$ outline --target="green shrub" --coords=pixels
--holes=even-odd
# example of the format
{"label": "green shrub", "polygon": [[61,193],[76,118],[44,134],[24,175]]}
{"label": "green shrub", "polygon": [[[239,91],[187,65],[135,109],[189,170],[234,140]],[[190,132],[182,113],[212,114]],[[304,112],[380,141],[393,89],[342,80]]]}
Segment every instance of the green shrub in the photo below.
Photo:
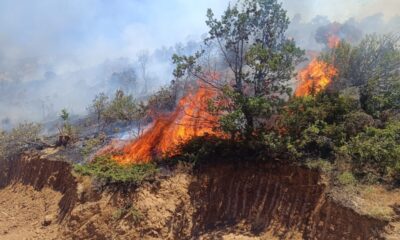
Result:
{"label": "green shrub", "polygon": [[356,178],[354,176],[351,172],[346,172],[348,171],[341,173],[337,178],[340,184],[346,186],[352,186],[356,184],[357,182]]}
{"label": "green shrub", "polygon": [[274,155],[270,151],[269,147],[266,143],[258,140],[254,141],[240,141],[220,138],[213,136],[204,136],[202,137],[196,137],[180,145],[176,151],[178,154],[171,159],[174,162],[179,161],[192,163],[196,165],[197,164],[211,163],[227,161],[231,162],[260,161],[274,159]]}
{"label": "green shrub", "polygon": [[332,163],[323,159],[319,159],[315,160],[309,160],[306,162],[306,166],[311,169],[318,169],[325,173],[328,173],[332,171],[333,167]]}
{"label": "green shrub", "polygon": [[364,112],[360,111],[356,111],[358,112],[353,112],[345,116],[344,129],[345,127],[346,134],[348,137],[352,137],[365,130],[366,127],[371,127],[374,125],[374,121],[373,117]]}
{"label": "green shrub", "polygon": [[388,123],[385,128],[381,129],[371,127],[367,128],[366,132],[360,133],[356,137],[352,138],[349,144],[345,149],[352,159],[355,173],[363,177],[367,176],[371,174],[376,176],[385,181],[400,181],[400,122]]}
{"label": "green shrub", "polygon": [[142,164],[138,165],[134,164],[128,165],[122,165],[113,160],[110,156],[100,156],[95,158],[93,162],[83,165],[75,165],[74,168],[76,172],[80,174],[85,175],[93,176],[108,183],[120,183],[139,184],[148,178],[154,175],[157,171],[156,165],[151,163],[147,164]]}

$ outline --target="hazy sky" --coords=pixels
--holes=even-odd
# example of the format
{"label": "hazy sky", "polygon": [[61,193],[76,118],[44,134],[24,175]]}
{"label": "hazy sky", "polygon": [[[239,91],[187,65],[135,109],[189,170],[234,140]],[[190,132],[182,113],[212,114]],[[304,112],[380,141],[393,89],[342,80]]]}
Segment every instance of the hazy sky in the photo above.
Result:
{"label": "hazy sky", "polygon": [[[23,57],[36,57],[44,61],[58,61],[60,69],[74,61],[79,66],[89,65],[110,58],[125,56],[132,56],[140,49],[172,45],[179,41],[184,41],[190,36],[196,37],[207,30],[204,24],[206,9],[212,7],[219,15],[227,5],[228,0],[88,0],[0,0],[0,59],[11,61]],[[384,11],[386,18],[398,14],[400,10],[400,0],[284,0],[284,5],[289,11],[291,16],[300,11],[304,19],[308,20],[317,15],[326,15],[332,20],[344,20],[352,16],[360,17]]]}

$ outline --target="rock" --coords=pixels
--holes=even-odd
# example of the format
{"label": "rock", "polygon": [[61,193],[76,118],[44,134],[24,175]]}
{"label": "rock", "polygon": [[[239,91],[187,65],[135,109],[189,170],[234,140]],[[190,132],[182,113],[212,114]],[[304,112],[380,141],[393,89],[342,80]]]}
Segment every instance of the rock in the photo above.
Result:
{"label": "rock", "polygon": [[42,223],[43,226],[49,226],[52,222],[54,219],[53,215],[46,215]]}

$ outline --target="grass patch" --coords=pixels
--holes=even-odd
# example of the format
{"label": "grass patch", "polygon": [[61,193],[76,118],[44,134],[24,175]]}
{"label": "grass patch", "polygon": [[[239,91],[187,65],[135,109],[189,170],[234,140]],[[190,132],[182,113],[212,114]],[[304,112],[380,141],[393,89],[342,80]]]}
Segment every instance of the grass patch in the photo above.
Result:
{"label": "grass patch", "polygon": [[94,159],[94,161],[87,164],[81,165],[75,165],[74,168],[75,172],[82,175],[92,176],[104,181],[107,183],[124,183],[135,184],[137,185],[141,183],[145,180],[154,175],[158,170],[156,165],[151,163],[147,164],[142,164],[138,165],[134,164],[128,165],[123,165],[119,164],[110,157],[112,156],[99,156]]}
{"label": "grass patch", "polygon": [[348,171],[341,173],[337,178],[340,184],[344,186],[353,186],[357,184],[357,181],[353,174],[350,172],[346,172]]}

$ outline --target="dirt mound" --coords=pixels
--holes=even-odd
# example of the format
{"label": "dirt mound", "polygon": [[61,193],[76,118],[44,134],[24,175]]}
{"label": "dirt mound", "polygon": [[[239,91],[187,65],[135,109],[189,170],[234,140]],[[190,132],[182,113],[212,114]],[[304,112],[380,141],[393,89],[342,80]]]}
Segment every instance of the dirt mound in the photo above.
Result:
{"label": "dirt mound", "polygon": [[[12,225],[3,224],[0,233],[0,239],[16,239],[11,237],[16,232],[43,239],[51,239],[55,236],[59,239],[382,239],[388,222],[361,215],[353,210],[342,206],[326,196],[326,187],[321,183],[319,172],[299,167],[264,164],[245,166],[223,164],[203,167],[192,172],[188,169],[166,172],[152,183],[145,184],[136,189],[130,188],[102,190],[94,187],[91,182],[77,181],[72,175],[70,165],[62,162],[46,160],[30,156],[10,164],[7,177],[0,179],[0,183],[10,186],[0,190],[0,198],[17,198],[15,211],[12,203],[0,200],[0,214],[14,216],[5,219]],[[48,227],[37,227],[48,214],[54,214],[57,223]],[[31,216],[30,224],[31,228],[20,228],[22,221],[27,215]],[[49,206],[47,211],[43,210],[43,205]]]}

